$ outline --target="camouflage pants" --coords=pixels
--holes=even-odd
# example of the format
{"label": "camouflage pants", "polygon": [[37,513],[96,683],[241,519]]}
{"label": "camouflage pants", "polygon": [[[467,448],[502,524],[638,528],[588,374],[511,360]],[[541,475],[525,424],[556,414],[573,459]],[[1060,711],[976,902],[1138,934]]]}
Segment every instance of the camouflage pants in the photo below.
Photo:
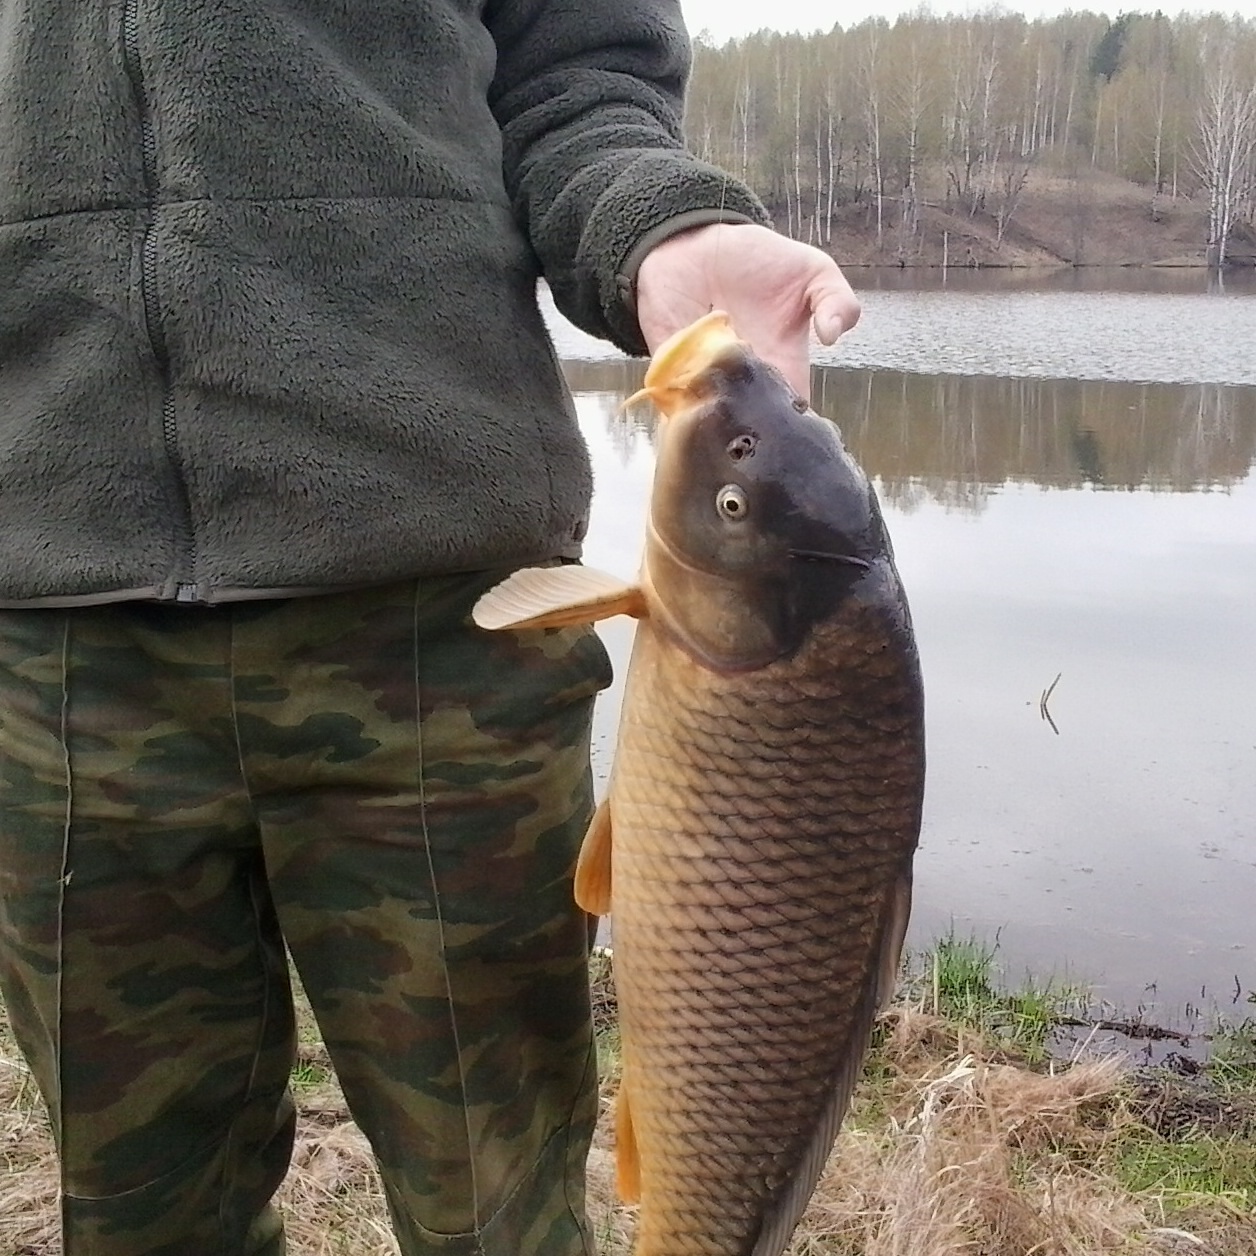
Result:
{"label": "camouflage pants", "polygon": [[605,651],[588,630],[486,634],[468,626],[469,606],[495,577],[482,573],[319,597],[201,609],[143,605],[0,612],[0,978],[11,1021],[46,1099],[62,1163],[64,1256],[272,1256],[285,1250],[280,1218],[269,1202],[287,1168],[295,1120],[287,1083],[296,1048],[285,943],[306,989],[351,1109],[377,1155],[400,1248],[406,1255],[569,1256],[593,1251],[584,1217],[583,1166],[597,1103],[586,975],[587,920],[571,902],[570,870],[591,805],[588,748],[592,696],[609,681]]}

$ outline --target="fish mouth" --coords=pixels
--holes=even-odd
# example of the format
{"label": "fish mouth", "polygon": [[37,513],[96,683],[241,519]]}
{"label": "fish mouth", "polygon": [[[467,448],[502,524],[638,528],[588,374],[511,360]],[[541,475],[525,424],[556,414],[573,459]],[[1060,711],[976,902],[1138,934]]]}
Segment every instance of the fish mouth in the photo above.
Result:
{"label": "fish mouth", "polygon": [[817,550],[805,549],[789,549],[788,553],[789,557],[802,559],[808,561],[821,561],[834,562],[852,566],[865,570],[870,570],[872,566],[871,562],[850,555],[840,554]]}

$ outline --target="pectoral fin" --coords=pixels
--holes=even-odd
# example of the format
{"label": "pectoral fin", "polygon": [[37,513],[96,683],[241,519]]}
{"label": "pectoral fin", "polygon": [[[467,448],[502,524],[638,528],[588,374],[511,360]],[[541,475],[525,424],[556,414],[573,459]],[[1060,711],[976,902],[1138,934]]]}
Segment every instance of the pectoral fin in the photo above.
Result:
{"label": "pectoral fin", "polygon": [[575,874],[574,895],[578,905],[591,915],[602,916],[611,911],[611,884],[612,825],[608,801],[604,800],[598,806],[586,832],[578,859]]}
{"label": "pectoral fin", "polygon": [[640,1162],[633,1124],[627,1083],[622,1079],[616,1102],[616,1190],[622,1202],[630,1204],[639,1202],[641,1190]]}
{"label": "pectoral fin", "polygon": [[553,567],[521,569],[481,596],[472,612],[473,621],[480,627],[493,630],[509,628],[549,628],[587,624],[619,614],[641,617],[645,612],[645,603],[639,587],[593,569],[574,564]]}

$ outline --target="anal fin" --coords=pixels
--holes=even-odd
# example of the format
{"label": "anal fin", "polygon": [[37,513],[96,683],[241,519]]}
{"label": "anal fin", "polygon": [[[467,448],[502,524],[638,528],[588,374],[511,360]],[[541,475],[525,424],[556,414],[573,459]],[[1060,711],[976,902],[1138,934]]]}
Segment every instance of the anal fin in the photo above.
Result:
{"label": "anal fin", "polygon": [[622,1079],[617,1097],[615,1120],[616,1142],[616,1190],[622,1202],[630,1204],[639,1202],[641,1191],[640,1161],[632,1118],[628,1089]]}
{"label": "anal fin", "polygon": [[612,827],[609,800],[603,800],[597,807],[583,840],[575,871],[574,894],[577,904],[591,915],[604,916],[611,912],[612,868]]}
{"label": "anal fin", "polygon": [[883,1011],[889,1004],[896,990],[901,969],[903,949],[910,915],[912,896],[912,872],[910,864],[900,876],[892,889],[879,966],[876,1001],[878,1011]]}

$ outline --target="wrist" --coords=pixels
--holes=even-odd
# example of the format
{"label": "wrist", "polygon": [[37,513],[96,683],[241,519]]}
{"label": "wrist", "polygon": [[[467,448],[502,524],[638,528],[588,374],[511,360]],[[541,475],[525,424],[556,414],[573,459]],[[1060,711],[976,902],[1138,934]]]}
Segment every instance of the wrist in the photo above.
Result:
{"label": "wrist", "polygon": [[626,258],[617,277],[620,294],[626,306],[635,316],[637,305],[637,289],[640,272],[648,257],[665,244],[682,237],[691,237],[720,225],[753,225],[753,220],[741,214],[719,209],[701,209],[680,214],[659,224],[643,235]]}

